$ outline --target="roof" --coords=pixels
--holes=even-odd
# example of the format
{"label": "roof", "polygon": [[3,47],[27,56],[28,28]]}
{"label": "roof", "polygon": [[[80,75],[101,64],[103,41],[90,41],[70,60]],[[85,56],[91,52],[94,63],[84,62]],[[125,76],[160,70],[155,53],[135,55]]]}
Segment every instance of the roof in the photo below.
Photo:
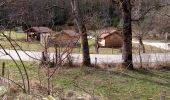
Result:
{"label": "roof", "polygon": [[51,29],[47,27],[32,27],[28,29],[24,32],[33,32],[46,33],[52,32],[52,29]]}
{"label": "roof", "polygon": [[105,38],[115,33],[119,33],[118,34],[120,33],[116,30],[107,30],[109,31],[102,32],[99,38]]}
{"label": "roof", "polygon": [[105,28],[97,30],[98,31],[96,32],[100,34],[109,32],[110,33],[112,31],[116,31],[118,29],[112,28]]}
{"label": "roof", "polygon": [[108,33],[104,33],[100,35],[100,38],[104,38],[112,34]]}
{"label": "roof", "polygon": [[75,36],[79,36],[79,33],[78,33],[73,30],[65,30],[61,31],[61,33],[66,34],[72,37]]}

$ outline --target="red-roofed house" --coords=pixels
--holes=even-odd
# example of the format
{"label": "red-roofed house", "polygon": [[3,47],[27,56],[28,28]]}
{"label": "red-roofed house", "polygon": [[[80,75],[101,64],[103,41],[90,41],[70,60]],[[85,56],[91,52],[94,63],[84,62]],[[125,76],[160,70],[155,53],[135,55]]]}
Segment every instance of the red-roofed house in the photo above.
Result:
{"label": "red-roofed house", "polygon": [[99,37],[98,42],[100,47],[105,47],[114,48],[118,48],[122,47],[123,43],[123,39],[121,33],[115,30],[109,30],[111,31],[107,31],[105,32],[100,34]]}

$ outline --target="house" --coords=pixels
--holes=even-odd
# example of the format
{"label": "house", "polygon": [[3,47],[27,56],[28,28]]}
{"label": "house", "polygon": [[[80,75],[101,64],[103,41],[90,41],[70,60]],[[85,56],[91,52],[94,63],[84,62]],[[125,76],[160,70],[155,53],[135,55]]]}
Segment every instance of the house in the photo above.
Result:
{"label": "house", "polygon": [[68,45],[66,46],[70,45],[68,46],[72,45],[76,45],[79,39],[79,35],[80,37],[79,33],[78,33],[73,30],[63,30],[60,32],[56,33],[54,37],[54,41],[56,45],[64,46]]}
{"label": "house", "polygon": [[100,47],[104,47],[115,48],[121,48],[123,44],[123,39],[121,33],[115,30],[108,30],[110,31],[106,31],[100,34],[98,38],[98,42]]}
{"label": "house", "polygon": [[25,32],[27,33],[27,41],[34,41],[32,40],[40,41],[40,43],[45,44],[43,43],[47,43],[48,39],[53,32],[50,28],[46,27],[32,27],[24,31]]}

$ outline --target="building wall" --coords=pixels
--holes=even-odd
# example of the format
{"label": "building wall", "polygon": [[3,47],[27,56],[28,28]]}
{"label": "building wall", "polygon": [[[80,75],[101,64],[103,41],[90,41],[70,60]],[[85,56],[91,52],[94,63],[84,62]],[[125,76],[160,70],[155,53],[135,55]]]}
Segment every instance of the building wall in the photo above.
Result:
{"label": "building wall", "polygon": [[121,36],[117,34],[113,34],[105,38],[105,47],[109,47],[118,48],[122,47],[123,43],[123,40]]}
{"label": "building wall", "polygon": [[98,43],[99,41],[99,46],[100,46],[104,47],[105,45],[105,39],[99,39]]}
{"label": "building wall", "polygon": [[40,43],[44,45],[47,44],[50,37],[50,34],[48,33],[41,33],[40,36]]}
{"label": "building wall", "polygon": [[58,35],[54,38],[58,41],[64,41],[62,42],[67,41],[71,41],[76,39],[76,37],[72,37],[68,35],[64,34],[60,35],[62,34]]}
{"label": "building wall", "polygon": [[61,45],[70,45],[75,43],[75,41],[76,43],[79,38],[74,36],[70,36],[66,34],[60,34],[55,36],[55,40],[56,44]]}
{"label": "building wall", "polygon": [[115,48],[119,48],[123,46],[123,39],[121,35],[116,33],[111,35],[110,35],[104,38],[99,39],[99,41],[98,42],[101,47],[106,47],[113,48],[111,47]]}

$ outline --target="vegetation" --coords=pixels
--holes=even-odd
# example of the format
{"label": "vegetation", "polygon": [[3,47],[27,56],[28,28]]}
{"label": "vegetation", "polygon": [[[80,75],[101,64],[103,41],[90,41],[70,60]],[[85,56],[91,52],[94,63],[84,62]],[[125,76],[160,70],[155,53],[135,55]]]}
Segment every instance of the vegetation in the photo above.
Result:
{"label": "vegetation", "polygon": [[72,0],[71,3],[73,15],[74,15],[75,23],[77,26],[78,31],[81,35],[80,34],[81,42],[82,56],[83,62],[82,60],[82,65],[85,66],[91,66],[91,62],[90,57],[89,48],[87,34],[87,30],[84,23],[83,22],[83,18],[81,14],[80,16],[79,4],[77,0]]}
{"label": "vegetation", "polygon": [[[55,88],[62,89],[65,91],[63,92],[73,91],[78,93],[82,93],[86,94],[86,92],[101,98],[101,100],[113,100],[117,99],[124,100],[134,100],[138,99],[142,100],[151,99],[158,99],[160,91],[162,90],[166,91],[166,98],[170,100],[170,89],[169,82],[170,72],[166,70],[136,70],[132,71],[126,70],[108,70],[110,71],[100,69],[84,67],[72,67],[74,68],[66,67],[62,67],[57,70],[57,72],[53,78],[54,89]],[[40,79],[38,76],[38,72],[39,68],[37,65],[37,63],[25,62],[25,64],[29,73],[30,78],[32,85],[39,84],[40,84],[39,80],[41,79],[41,84],[45,84],[46,82],[46,76],[45,74],[46,70],[42,68],[40,72],[42,71],[44,73],[40,73]],[[20,80],[20,76],[18,73],[18,71],[13,62],[9,61],[3,61],[1,59],[0,63],[5,62],[6,64],[6,72],[7,74],[9,69],[9,75],[10,79],[15,79],[13,80],[19,81]],[[42,95],[44,96],[48,94],[44,91],[43,93],[41,90],[32,90],[35,92],[40,92],[42,93],[37,94]],[[53,71],[53,68],[49,69]]]}
{"label": "vegetation", "polygon": [[[17,44],[22,48],[22,50],[31,51],[38,51],[42,52],[43,50],[43,45],[42,45],[38,42],[27,42],[25,41],[26,37],[26,34],[22,33],[20,33],[12,32],[11,38],[16,40]],[[117,54],[121,53],[121,50],[120,49],[110,48],[99,48],[99,53],[102,54]],[[146,51],[146,53],[154,53],[158,52],[160,53],[169,52],[166,50],[164,50],[156,47],[145,45]],[[91,39],[87,40],[89,41],[89,46],[90,54],[96,54],[94,44],[95,44],[95,40]],[[1,37],[0,44],[2,44],[5,48],[9,49],[13,49],[9,42],[4,38],[2,39]],[[137,43],[133,43],[133,53],[138,53],[138,45]],[[80,46],[78,47],[73,48],[73,53],[81,53],[81,50]],[[55,51],[53,47],[50,47],[49,51],[52,52],[54,52]],[[21,50],[21,49],[17,46],[16,45],[16,49]],[[7,36],[8,34],[9,36],[9,32],[5,32]],[[64,48],[63,49],[64,51]]]}
{"label": "vegetation", "polygon": [[[13,31],[5,31],[4,34],[11,38],[15,40],[24,40],[26,37],[26,33],[20,33]],[[2,36],[1,35],[0,40],[6,40],[6,38]]]}
{"label": "vegetation", "polygon": [[[5,1],[0,1],[0,56],[8,56],[12,59],[8,61],[4,60],[0,60],[1,67],[0,68],[0,88],[0,99],[14,99],[14,98],[23,100],[33,98],[38,99],[53,100],[78,100],[82,99],[93,100],[114,100],[116,99],[121,100],[134,100],[138,99],[142,100],[149,99],[158,99],[165,100],[165,98],[170,99],[170,87],[169,83],[170,79],[169,62],[163,60],[170,57],[160,56],[159,60],[163,61],[161,62],[157,61],[157,57],[152,59],[150,63],[150,56],[152,52],[159,56],[164,54],[158,54],[161,52],[170,52],[167,50],[162,50],[158,48],[146,45],[145,46],[142,39],[163,39],[170,40],[170,20],[169,22],[170,14],[170,0],[92,0],[7,0]],[[47,31],[46,33],[45,31],[43,44],[36,41],[26,41],[26,34],[13,32],[16,27],[21,28],[20,25],[25,31],[31,27],[39,26],[48,27],[56,31],[67,29],[76,30],[80,35],[81,41],[78,41],[78,45],[74,48],[73,43],[66,43],[66,46],[59,43],[54,44]],[[119,30],[123,39],[123,45],[121,49],[109,48],[99,48],[99,56],[90,61],[90,54],[98,53],[98,49],[99,45],[95,42],[98,41],[98,30],[102,31],[108,28]],[[26,51],[27,50],[42,52],[41,59],[37,60],[36,57],[34,62],[22,62],[21,55],[18,50]],[[122,53],[122,60],[118,59],[122,64],[103,62],[97,62],[97,59],[103,56],[102,54],[117,54]],[[82,53],[76,64],[73,60],[72,53]],[[43,38],[40,31],[28,36],[30,37],[34,37],[41,40]],[[138,39],[139,44],[133,43],[132,38],[134,37]],[[140,59],[133,59],[133,54],[138,55]],[[48,47],[49,40],[54,46],[52,47]],[[144,61],[145,56],[149,56],[148,61]],[[87,38],[94,35],[95,39],[89,39]],[[16,52],[7,52],[9,48]],[[48,55],[50,52],[54,53],[53,57]],[[15,61],[18,56],[20,61]],[[88,33],[89,29],[93,33]],[[27,95],[20,97],[21,94]],[[166,44],[167,48],[170,44]],[[78,61],[82,59],[82,63]],[[17,55],[10,55],[14,53]]]}

